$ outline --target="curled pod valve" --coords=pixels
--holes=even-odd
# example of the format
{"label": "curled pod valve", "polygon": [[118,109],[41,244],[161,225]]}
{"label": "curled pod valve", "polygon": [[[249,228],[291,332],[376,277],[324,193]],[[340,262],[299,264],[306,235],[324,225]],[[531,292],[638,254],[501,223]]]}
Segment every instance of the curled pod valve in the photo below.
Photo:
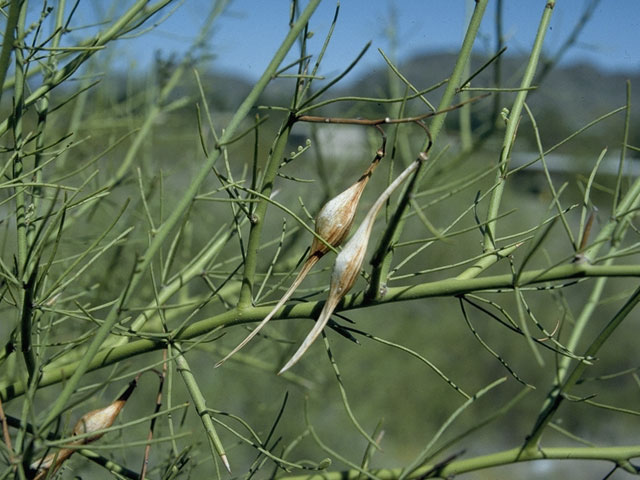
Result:
{"label": "curled pod valve", "polygon": [[319,335],[327,323],[333,312],[342,299],[354,285],[362,266],[375,218],[377,214],[396,188],[406,180],[428,157],[428,152],[432,144],[428,129],[421,124],[425,130],[429,139],[428,146],[385,190],[379,197],[369,211],[359,227],[337,256],[335,262],[331,277],[329,295],[315,325],[296,352],[278,373],[281,374],[293,366],[302,356]]}
{"label": "curled pod valve", "polygon": [[[118,415],[124,406],[137,384],[137,378],[132,380],[126,390],[112,403],[106,407],[94,410],[87,413],[80,418],[74,427],[73,432],[73,436],[89,434],[75,441],[70,444],[74,446],[85,445],[98,439],[104,434],[103,430],[113,425]],[[76,450],[75,448],[64,448],[56,452],[38,460],[29,466],[33,473],[33,480],[39,480],[47,478],[53,478],[53,475],[61,466]],[[95,432],[94,436],[90,434]]]}
{"label": "curled pod valve", "polygon": [[366,170],[354,184],[330,200],[322,207],[315,220],[315,232],[317,236],[313,239],[309,255],[292,284],[266,317],[256,326],[253,331],[219,362],[215,366],[219,366],[243,347],[267,324],[286,302],[301,283],[311,269],[330,249],[328,245],[335,247],[339,246],[347,236],[354,220],[360,198],[373,172],[385,154],[386,137],[380,128],[376,126],[383,138],[382,146],[378,150],[374,159]]}

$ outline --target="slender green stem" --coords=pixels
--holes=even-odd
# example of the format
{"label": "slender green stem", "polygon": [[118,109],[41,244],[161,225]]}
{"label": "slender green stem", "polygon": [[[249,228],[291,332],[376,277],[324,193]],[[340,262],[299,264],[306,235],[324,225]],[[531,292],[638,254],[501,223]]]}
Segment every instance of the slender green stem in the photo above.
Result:
{"label": "slender green stem", "polygon": [[[471,126],[471,105],[464,105],[459,112],[459,123],[461,147],[462,151],[470,151],[473,145]],[[470,64],[471,60],[469,57],[463,67],[462,78],[469,78],[470,74]],[[460,93],[460,100],[464,102],[470,99],[470,93],[468,89],[463,89]],[[472,1],[466,1],[466,19],[470,18],[471,8]],[[465,82],[464,85],[468,86],[469,82]]]}
{"label": "slender green stem", "polygon": [[545,59],[538,77],[538,83],[542,83],[548,75],[559,63],[564,55],[574,47],[579,39],[581,33],[585,28],[590,19],[593,17],[601,0],[591,0],[588,2],[581,2],[585,5],[583,11],[573,28],[562,44],[558,47],[555,53],[549,58]]}
{"label": "slender green stem", "polygon": [[[128,288],[123,291],[119,301],[112,308],[104,321],[97,331],[84,356],[66,383],[64,388],[52,406],[43,422],[43,426],[49,425],[60,415],[84,374],[90,366],[99,349],[118,321],[120,316],[119,306],[125,303],[127,294],[131,295],[137,290],[149,265],[169,234],[180,220],[187,209],[221,153],[220,150],[215,150],[204,162],[199,172],[192,180],[182,197],[177,201],[171,214],[159,229],[156,235],[152,240],[144,255],[139,261]],[[286,37],[262,75],[235,113],[220,140],[224,142],[232,138],[266,86],[298,36],[321,0],[311,0]]]}
{"label": "slender green stem", "polygon": [[[38,211],[42,189],[38,184],[42,183],[42,165],[44,154],[47,148],[45,144],[47,120],[49,109],[49,95],[48,93],[43,96],[40,102],[36,107],[38,118],[36,136],[36,152],[34,160],[33,171],[35,171],[34,185],[31,196],[34,213]],[[54,50],[50,52],[47,63],[49,71],[54,71],[57,64],[55,49],[59,46],[62,33],[63,22],[64,18],[65,0],[60,0],[57,5],[56,20],[54,28],[55,33],[52,40],[52,46]],[[27,227],[27,245],[32,249],[36,228],[36,222],[30,222]]]}
{"label": "slender green stem", "polygon": [[363,102],[380,104],[395,103],[402,103],[424,95],[425,94],[437,89],[447,81],[444,80],[434,85],[411,95],[403,96],[393,96],[392,98],[378,97],[370,97],[348,96],[333,98],[318,102],[319,103],[302,108],[296,111],[297,115],[304,115],[306,113],[327,105],[339,102]]}
{"label": "slender green stem", "polygon": [[346,412],[351,422],[356,429],[370,445],[379,450],[381,449],[378,443],[366,432],[357,419],[350,405],[345,386],[344,386],[338,365],[331,349],[326,335],[324,335],[324,341],[328,356],[336,378],[342,401]]}
{"label": "slender green stem", "polygon": [[579,250],[579,247],[574,239],[572,232],[563,210],[558,193],[554,185],[546,162],[539,131],[535,117],[525,102],[523,105],[526,112],[531,122],[535,134],[536,144],[541,161],[544,173],[559,217],[564,227],[570,242],[575,250]]}
{"label": "slender green stem", "polygon": [[228,459],[223,446],[219,438],[207,407],[205,398],[200,389],[194,375],[185,358],[183,350],[179,346],[174,344],[174,348],[177,352],[175,359],[177,366],[177,370],[182,376],[188,391],[192,399],[197,413],[200,418],[207,433],[208,438],[214,454],[219,455],[227,470],[231,472]]}
{"label": "slender green stem", "polygon": [[[390,288],[384,298],[374,301],[366,300],[363,292],[346,296],[338,310],[345,311],[395,302],[437,297],[449,297],[482,291],[509,291],[514,288],[513,275],[510,273],[476,278],[454,278],[415,285]],[[166,340],[157,335],[152,339],[144,339],[133,341],[126,345],[101,350],[92,356],[90,361],[82,360],[53,368],[45,368],[42,376],[39,380],[39,386],[51,385],[69,379],[80,366],[86,371],[92,371],[147,352],[165,348]],[[621,277],[640,278],[640,265],[604,266],[572,263],[548,269],[533,270],[521,273],[519,280],[518,287],[523,290],[528,287],[535,288],[539,284],[550,282],[564,282],[587,278],[610,277]],[[271,306],[246,308],[242,312],[233,309],[212,317],[198,321],[177,331],[169,332],[165,337],[180,341],[195,338],[208,333],[220,327],[261,321],[272,310]],[[311,318],[317,316],[324,305],[324,301],[314,301],[284,307],[274,315],[275,319]],[[3,402],[23,394],[26,386],[21,382],[0,384],[0,396]]]}
{"label": "slender green stem", "polygon": [[620,157],[617,177],[616,178],[616,185],[613,200],[613,206],[612,210],[616,211],[618,202],[621,196],[622,184],[622,180],[624,177],[624,167],[628,142],[629,134],[631,110],[631,82],[627,79],[626,86],[626,101],[625,124],[622,147],[620,153]]}
{"label": "slender green stem", "polygon": [[[376,249],[371,262],[373,266],[370,283],[367,296],[372,299],[379,299],[386,290],[386,280],[390,269],[393,256],[393,246],[398,240],[402,232],[406,220],[405,215],[419,182],[411,183],[405,190],[393,215]],[[471,18],[454,68],[437,110],[444,110],[451,104],[464,75],[466,65],[470,59],[472,47],[488,2],[488,0],[478,0]],[[434,143],[446,120],[446,114],[435,116],[429,127],[431,136]],[[422,164],[416,173],[418,178],[423,167]],[[425,140],[423,149],[427,147],[429,140]]]}
{"label": "slender green stem", "polygon": [[[619,465],[628,472],[638,474],[637,469],[630,464],[630,460],[640,455],[640,445],[630,445],[632,446],[609,447],[561,447],[547,448],[528,451],[524,455],[518,447],[512,449],[462,460],[452,461],[443,465],[431,464],[421,466],[410,475],[407,479],[421,479],[426,473],[430,473],[430,477],[439,478],[453,478],[465,473],[512,464],[540,460],[582,460],[609,461]],[[359,470],[354,470],[323,472],[322,476],[323,480],[357,480],[361,474]],[[402,475],[402,469],[383,469],[370,471],[381,480],[397,480]],[[281,477],[287,480],[305,480],[310,477],[307,475]]]}
{"label": "slender green stem", "polygon": [[262,185],[260,191],[261,197],[253,212],[252,224],[248,239],[244,265],[242,284],[238,302],[238,308],[243,309],[251,306],[253,286],[258,260],[258,252],[261,241],[261,236],[268,205],[268,199],[273,189],[273,184],[283,156],[293,124],[293,117],[289,116],[285,121],[270,152],[269,159],[263,178]]}
{"label": "slender green stem", "polygon": [[491,252],[487,255],[483,257],[456,277],[458,279],[465,279],[476,278],[481,273],[502,259],[512,254],[522,243],[517,243],[517,244],[500,249],[494,252]]}
{"label": "slender green stem", "polygon": [[[502,55],[498,55],[494,64],[493,75],[493,85],[499,90],[494,94],[493,105],[493,110],[492,114],[493,122],[491,129],[495,128],[498,123],[501,119],[499,114],[501,106],[501,94],[500,90],[502,83]],[[504,49],[503,22],[503,0],[496,0],[495,33],[495,39],[496,43],[495,48],[496,53]]]}
{"label": "slender green stem", "polygon": [[34,319],[33,310],[33,301],[35,292],[35,281],[38,273],[35,271],[30,275],[29,279],[24,286],[22,304],[20,326],[21,324],[21,337],[22,343],[21,348],[27,369],[29,381],[32,381],[36,367],[36,360],[31,338],[32,334],[32,328]]}
{"label": "slender green stem", "polygon": [[[32,345],[32,335],[33,309],[31,308],[33,300],[35,275],[31,275],[29,282],[25,277],[28,259],[27,228],[29,221],[27,217],[29,214],[26,203],[26,188],[21,179],[24,169],[23,118],[25,111],[24,99],[26,86],[25,75],[26,64],[23,51],[17,47],[14,51],[15,57],[15,73],[16,82],[14,93],[13,117],[15,121],[13,127],[15,156],[13,162],[13,179],[16,179],[15,194],[16,207],[17,259],[17,278],[23,282],[23,287],[20,293],[22,306],[20,316],[20,330],[21,348],[30,381],[32,380],[36,365],[35,356]],[[23,37],[26,18],[27,2],[22,2],[17,23],[18,36]]]}
{"label": "slender green stem", "polygon": [[[15,73],[16,83],[14,91],[13,108],[13,128],[15,156],[13,162],[13,179],[21,179],[24,168],[23,163],[24,159],[23,144],[23,117],[25,110],[25,60],[21,48],[15,49]],[[26,267],[27,258],[27,243],[26,239],[27,223],[27,216],[25,188],[21,180],[17,180],[15,188],[17,245],[18,278],[21,278]],[[17,28],[23,36],[26,16],[26,2],[21,2],[22,8],[19,15]]]}
{"label": "slender green stem", "polygon": [[[521,91],[517,94],[509,114],[499,160],[500,169],[497,173],[496,180],[497,186],[490,198],[487,214],[487,218],[496,218],[499,212],[502,197],[506,183],[506,174],[508,169],[511,153],[525,100],[528,93],[528,89],[531,85],[537,68],[544,40],[555,4],[555,0],[550,0],[546,3],[523,78],[520,84]],[[495,244],[497,221],[493,220],[487,224],[484,239],[484,250],[493,250],[497,248]]]}
{"label": "slender green stem", "polygon": [[2,47],[0,51],[0,98],[1,100],[4,89],[4,84],[10,61],[11,53],[14,47],[15,31],[17,26],[22,4],[24,0],[11,0],[2,43]]}

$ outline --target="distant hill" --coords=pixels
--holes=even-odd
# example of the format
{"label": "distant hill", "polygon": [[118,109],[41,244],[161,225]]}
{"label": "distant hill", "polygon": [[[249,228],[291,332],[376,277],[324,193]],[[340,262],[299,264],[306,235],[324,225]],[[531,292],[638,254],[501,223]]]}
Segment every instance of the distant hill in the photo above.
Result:
{"label": "distant hill", "polygon": [[[638,105],[640,98],[640,72],[605,72],[590,64],[576,64],[567,66],[556,66],[545,75],[541,83],[533,82],[541,88],[528,94],[527,102],[537,117],[541,132],[552,142],[564,137],[590,121],[615,108],[624,105],[626,101],[626,79],[632,80],[632,105]],[[423,89],[439,82],[452,71],[457,56],[446,53],[431,53],[418,55],[399,65],[400,70],[416,88]],[[332,92],[334,96],[353,95],[378,97],[389,95],[388,89],[372,79],[377,78],[384,82],[389,78],[388,66],[381,65],[344,84]],[[524,56],[505,56],[502,60],[502,87],[517,87],[528,59]],[[471,81],[474,87],[493,86],[493,65]],[[472,60],[471,73],[486,62],[487,58],[474,56]],[[514,93],[502,94],[501,104],[506,107],[510,106]],[[427,96],[436,105],[444,87]],[[639,145],[640,135],[634,133],[637,129],[632,129],[632,144]],[[638,125],[640,111],[635,108],[636,114],[632,116],[632,124]],[[621,129],[615,129],[620,134],[615,141],[620,141]],[[610,135],[614,132],[608,132],[602,135]]]}
{"label": "distant hill", "polygon": [[[626,95],[625,90],[625,80],[630,79],[637,87],[634,92],[635,101],[640,99],[640,72],[629,73],[613,72],[605,72],[587,63],[567,66],[555,67],[542,80],[541,91],[530,94],[538,106],[573,106],[575,114],[600,112],[624,104]],[[452,71],[456,58],[454,54],[436,53],[418,55],[399,65],[401,72],[418,88],[425,88],[442,80]],[[376,83],[371,81],[372,78],[387,79],[386,64],[379,67],[346,84],[344,90],[364,96],[369,95],[375,96],[384,93]],[[502,69],[503,87],[517,87],[528,58],[524,57],[505,56],[502,60]],[[493,86],[493,65],[472,81],[472,86]],[[473,56],[471,70],[473,72],[487,61],[485,57]],[[536,78],[533,85],[538,85]]]}
{"label": "distant hill", "polygon": [[[535,115],[545,146],[554,144],[587,123],[626,103],[626,79],[632,82],[632,105],[640,105],[640,72],[607,72],[587,63],[553,67],[547,74],[533,81],[540,89],[529,93],[527,101]],[[240,75],[212,70],[200,72],[205,93],[212,108],[219,113],[233,111],[240,104],[252,87],[251,80]],[[342,96],[389,97],[389,78],[399,81],[398,91],[403,92],[405,87],[382,61],[377,66],[364,72],[348,75],[320,99]],[[441,81],[452,71],[456,57],[453,53],[429,53],[417,55],[399,64],[399,69],[416,88],[424,89]],[[619,148],[622,134],[623,113],[596,127],[582,137],[587,142],[583,146],[593,151],[593,146]],[[288,106],[294,83],[294,79],[278,79],[269,85],[259,100],[258,105]],[[366,116],[387,115],[386,105],[365,104],[364,109],[354,110],[352,101],[329,105],[319,112],[326,115]],[[526,56],[504,55],[501,66],[503,87],[517,87],[528,59]],[[181,84],[173,93],[172,97],[185,96],[199,97],[193,75],[185,75]],[[472,81],[474,87],[493,86],[494,67],[490,66]],[[474,109],[481,121],[492,113],[492,101],[485,101],[482,105]],[[116,95],[123,99],[127,93],[126,72],[121,72],[122,79],[114,83],[122,90]],[[510,107],[515,93],[503,93],[500,98],[500,107]],[[640,145],[640,128],[630,128],[630,144]],[[486,62],[488,58],[475,55],[472,59],[471,73]],[[519,136],[533,142],[532,130],[524,122]],[[426,95],[436,106],[444,87]],[[449,115],[447,128],[452,132],[457,128],[454,115]],[[640,110],[636,108],[632,120],[632,127],[640,122]],[[415,101],[412,113],[420,113],[426,110]],[[146,80],[139,79],[140,88],[146,88]],[[537,75],[546,70],[543,61]]]}

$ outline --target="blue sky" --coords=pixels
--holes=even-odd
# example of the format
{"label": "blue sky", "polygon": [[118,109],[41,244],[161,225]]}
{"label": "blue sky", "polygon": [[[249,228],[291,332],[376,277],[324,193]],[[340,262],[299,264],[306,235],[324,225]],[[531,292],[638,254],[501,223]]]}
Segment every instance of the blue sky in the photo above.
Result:
{"label": "blue sky", "polygon": [[[400,61],[419,51],[455,50],[461,43],[469,6],[473,0],[342,0],[338,23],[323,65],[324,75],[334,74],[349,64],[367,42],[371,40],[373,44],[359,68],[361,72],[381,62],[379,48]],[[287,32],[290,0],[232,0],[226,12],[218,19],[211,37],[210,49],[216,56],[212,66],[255,78],[260,75]],[[640,0],[601,0],[593,16],[580,35],[578,44],[565,56],[564,62],[589,61],[610,70],[640,71]],[[179,53],[185,51],[213,2],[209,0],[186,0],[171,16],[154,30],[128,44],[128,53],[142,67],[152,58],[155,49]],[[510,53],[529,51],[546,0],[504,0],[504,33]],[[570,33],[585,7],[592,0],[558,0],[545,43],[548,52],[555,52]],[[324,0],[312,18],[311,29],[315,33],[310,47],[316,53],[330,26],[336,6],[336,0]],[[495,0],[490,0],[476,45],[481,50],[492,51],[495,41]],[[395,51],[385,31],[395,25],[397,31]]]}

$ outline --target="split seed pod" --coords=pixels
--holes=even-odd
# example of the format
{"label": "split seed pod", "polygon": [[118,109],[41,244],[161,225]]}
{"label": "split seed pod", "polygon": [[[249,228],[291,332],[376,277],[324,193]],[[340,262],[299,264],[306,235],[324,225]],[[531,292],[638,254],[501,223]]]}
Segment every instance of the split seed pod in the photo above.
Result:
{"label": "split seed pod", "polygon": [[[322,207],[315,220],[315,233],[333,247],[339,246],[347,236],[354,220],[360,198],[373,172],[385,154],[386,139],[383,135],[383,145],[377,152],[375,158],[367,169],[353,185],[329,201]],[[243,341],[214,366],[219,366],[247,344],[271,319],[287,301],[302,282],[313,266],[329,251],[329,247],[315,236],[307,259],[290,287],[270,312]]]}
{"label": "split seed pod", "polygon": [[[111,404],[109,406],[91,411],[81,417],[74,427],[72,434],[76,436],[98,432],[94,435],[90,435],[77,440],[70,444],[75,446],[84,445],[99,439],[104,433],[99,431],[112,426],[127,400],[137,385],[137,380],[133,380],[123,394]],[[36,472],[34,480],[45,479],[48,475],[52,476],[71,455],[77,450],[65,448],[33,463],[29,468]]]}
{"label": "split seed pod", "polygon": [[104,433],[99,431],[112,426],[116,418],[124,406],[126,400],[118,399],[109,406],[99,409],[94,410],[86,414],[78,420],[73,430],[73,435],[81,435],[90,434],[94,432],[99,432],[94,435],[87,436],[81,439],[81,443],[90,443],[100,438]]}
{"label": "split seed pod", "polygon": [[380,209],[388,199],[395,189],[407,179],[427,157],[426,153],[422,152],[417,160],[407,167],[387,188],[376,201],[357,230],[345,245],[336,258],[330,282],[330,288],[328,297],[316,323],[299,348],[278,374],[282,374],[297,362],[319,335],[327,323],[338,304],[353,286],[361,270],[375,218]]}
{"label": "split seed pod", "polygon": [[32,472],[35,472],[35,476],[28,478],[32,478],[35,480],[41,480],[46,478],[51,470],[51,479],[55,473],[66,460],[76,451],[72,449],[62,449],[55,453],[47,455],[46,457],[35,462],[29,467]]}

